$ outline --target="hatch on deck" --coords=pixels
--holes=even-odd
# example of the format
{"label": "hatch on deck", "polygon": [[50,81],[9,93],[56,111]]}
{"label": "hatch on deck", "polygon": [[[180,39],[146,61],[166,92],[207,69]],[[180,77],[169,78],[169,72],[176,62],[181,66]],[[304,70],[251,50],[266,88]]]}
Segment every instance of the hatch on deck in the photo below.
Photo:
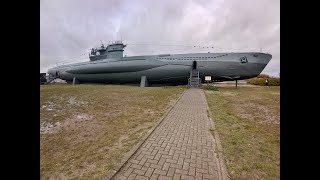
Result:
{"label": "hatch on deck", "polygon": [[197,61],[193,61],[192,69],[197,69]]}

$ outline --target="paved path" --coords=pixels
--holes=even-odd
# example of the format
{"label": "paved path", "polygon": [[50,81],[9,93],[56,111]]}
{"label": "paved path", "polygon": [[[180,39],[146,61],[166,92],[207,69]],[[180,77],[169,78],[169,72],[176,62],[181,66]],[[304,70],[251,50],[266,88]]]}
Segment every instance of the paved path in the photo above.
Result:
{"label": "paved path", "polygon": [[137,179],[141,180],[148,179],[222,179],[216,153],[214,152],[215,146],[214,140],[209,130],[211,126],[208,116],[205,97],[201,89],[189,88],[184,94],[168,114],[163,121],[129,160],[125,166],[117,173],[114,179]]}

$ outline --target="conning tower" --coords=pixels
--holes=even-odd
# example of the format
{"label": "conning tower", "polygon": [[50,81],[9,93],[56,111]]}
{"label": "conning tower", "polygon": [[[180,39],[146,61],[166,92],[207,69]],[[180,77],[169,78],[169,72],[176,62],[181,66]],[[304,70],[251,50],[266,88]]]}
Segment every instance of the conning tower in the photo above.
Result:
{"label": "conning tower", "polygon": [[102,59],[113,58],[119,58],[119,59],[123,57],[124,46],[125,47],[127,46],[120,41],[114,41],[116,42],[109,44],[106,48],[103,43],[102,43],[101,47],[97,48],[93,48],[92,47],[91,52],[89,55],[90,61],[94,61]]}

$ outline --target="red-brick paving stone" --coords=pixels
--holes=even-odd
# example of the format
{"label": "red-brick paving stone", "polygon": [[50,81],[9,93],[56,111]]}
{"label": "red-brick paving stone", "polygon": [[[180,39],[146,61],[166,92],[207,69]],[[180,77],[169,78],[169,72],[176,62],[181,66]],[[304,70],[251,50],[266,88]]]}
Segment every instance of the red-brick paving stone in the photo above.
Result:
{"label": "red-brick paving stone", "polygon": [[163,121],[129,160],[127,164],[117,173],[114,179],[187,179],[222,179],[218,166],[218,162],[215,151],[214,153],[215,145],[212,136],[209,130],[211,128],[210,121],[208,117],[207,107],[204,94],[201,89],[189,88],[184,94],[168,114]]}

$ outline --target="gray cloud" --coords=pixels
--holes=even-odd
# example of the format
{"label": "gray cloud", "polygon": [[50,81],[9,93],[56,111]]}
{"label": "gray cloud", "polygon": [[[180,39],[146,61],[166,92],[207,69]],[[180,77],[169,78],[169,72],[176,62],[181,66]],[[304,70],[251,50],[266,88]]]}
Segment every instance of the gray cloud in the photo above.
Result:
{"label": "gray cloud", "polygon": [[[53,66],[58,62],[65,61],[73,57],[79,57],[71,60],[82,61],[87,61],[90,47],[99,45],[101,39],[105,42],[122,38],[125,43],[129,44],[125,51],[125,55],[135,55],[169,53],[205,52],[240,51],[260,51],[260,47],[265,52],[272,53],[273,57],[263,73],[277,76],[280,71],[280,4],[278,0],[262,0],[258,1],[252,0],[229,0],[225,1],[219,0],[208,1],[200,0],[174,1],[170,0],[156,1],[143,0],[139,1],[125,0],[121,1],[117,0],[97,0],[93,1],[87,0],[71,0],[67,1],[59,0],[42,0],[40,4],[40,71],[45,72],[47,68]],[[160,44],[171,45],[213,46],[215,49],[189,48],[181,46],[155,46]],[[139,43],[152,44],[148,46],[134,45]]]}

